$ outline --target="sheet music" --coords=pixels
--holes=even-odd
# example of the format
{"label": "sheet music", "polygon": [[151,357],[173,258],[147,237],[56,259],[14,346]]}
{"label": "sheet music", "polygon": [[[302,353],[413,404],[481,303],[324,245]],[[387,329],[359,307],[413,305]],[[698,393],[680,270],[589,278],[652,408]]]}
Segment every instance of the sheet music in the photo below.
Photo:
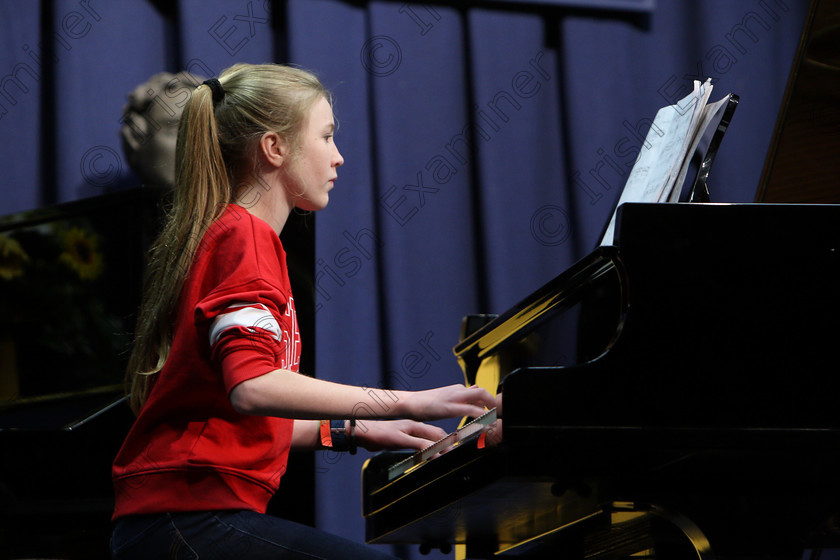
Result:
{"label": "sheet music", "polygon": [[731,96],[730,94],[718,101],[704,107],[699,125],[689,148],[681,170],[675,183],[675,188],[672,189],[668,202],[678,202],[680,195],[680,187],[683,185],[691,163],[691,159],[711,122],[716,116],[720,109],[728,103]]}
{"label": "sheet music", "polygon": [[[693,100],[690,117],[685,127],[676,132],[682,138],[683,142],[679,151],[673,154],[673,166],[667,182],[664,186],[658,202],[666,202],[672,198],[674,191],[678,191],[675,197],[679,198],[679,188],[684,180],[693,154],[693,149],[701,136],[702,124],[709,124],[705,116],[705,112],[712,88],[710,79],[702,84],[695,80],[694,85]],[[677,110],[686,110],[682,107]]]}
{"label": "sheet music", "polygon": [[[677,185],[681,186],[688,168],[685,160],[690,160],[691,151],[702,134],[703,126],[707,126],[709,121],[704,110],[712,91],[711,80],[701,83],[695,80],[693,92],[675,104],[664,107],[659,110],[641,148],[637,159],[625,185],[616,207],[626,202],[662,202],[669,201]],[[613,244],[616,213],[614,212],[600,245]]]}

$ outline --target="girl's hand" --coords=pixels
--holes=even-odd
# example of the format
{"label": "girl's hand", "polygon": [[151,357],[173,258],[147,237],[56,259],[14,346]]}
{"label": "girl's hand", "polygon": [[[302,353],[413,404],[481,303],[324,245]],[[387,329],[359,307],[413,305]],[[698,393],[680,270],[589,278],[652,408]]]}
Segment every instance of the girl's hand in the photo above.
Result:
{"label": "girl's hand", "polygon": [[370,451],[408,449],[422,450],[447,435],[445,431],[439,427],[410,420],[393,420],[389,421],[365,420],[357,420],[354,435],[357,441],[357,445]]}

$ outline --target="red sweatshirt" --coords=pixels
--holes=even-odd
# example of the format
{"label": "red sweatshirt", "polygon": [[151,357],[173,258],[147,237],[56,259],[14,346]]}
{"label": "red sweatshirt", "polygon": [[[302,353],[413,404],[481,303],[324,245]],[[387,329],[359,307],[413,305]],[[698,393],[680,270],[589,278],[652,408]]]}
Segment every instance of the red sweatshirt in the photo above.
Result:
{"label": "red sweatshirt", "polygon": [[157,374],[148,397],[116,458],[112,471],[116,501],[114,518],[132,514],[229,509],[245,509],[263,512],[285,471],[292,434],[293,420],[243,415],[234,410],[229,400],[229,391],[239,383],[279,368],[297,370],[300,357],[300,338],[283,250],[277,235],[269,225],[237,205],[230,205],[203,237],[180,297],[171,352],[162,370]]}

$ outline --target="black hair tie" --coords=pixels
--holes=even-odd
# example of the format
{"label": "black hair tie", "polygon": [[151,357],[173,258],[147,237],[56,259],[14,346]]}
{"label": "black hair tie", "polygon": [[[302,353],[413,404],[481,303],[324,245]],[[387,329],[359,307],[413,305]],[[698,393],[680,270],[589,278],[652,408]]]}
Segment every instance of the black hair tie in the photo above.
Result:
{"label": "black hair tie", "polygon": [[203,85],[207,85],[211,89],[212,93],[212,99],[214,106],[219,104],[223,100],[225,95],[225,91],[222,86],[219,80],[214,78],[203,81]]}

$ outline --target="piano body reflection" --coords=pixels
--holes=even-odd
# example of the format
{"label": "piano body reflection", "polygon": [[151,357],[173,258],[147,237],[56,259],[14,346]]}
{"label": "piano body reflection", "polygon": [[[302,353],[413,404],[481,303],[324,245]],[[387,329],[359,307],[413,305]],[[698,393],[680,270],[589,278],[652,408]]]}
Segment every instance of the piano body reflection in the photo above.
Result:
{"label": "piano body reflection", "polygon": [[386,454],[372,459],[364,470],[364,508],[369,542],[419,543],[428,547],[458,545],[461,558],[500,556],[618,558],[645,552],[665,558],[800,558],[807,534],[840,505],[840,418],[835,413],[840,383],[832,350],[840,334],[840,206],[755,204],[627,204],[620,209],[617,247],[601,248],[455,346],[469,382],[504,391],[503,444],[493,449],[466,443],[389,481],[386,465],[394,460]]}
{"label": "piano body reflection", "polygon": [[7,276],[0,286],[0,311],[6,327],[0,335],[0,500],[0,558],[107,558],[113,500],[109,467],[134,417],[124,401],[122,378],[142,282],[145,250],[157,230],[159,193],[151,189],[133,189],[0,218],[0,240],[20,256],[20,261],[6,260]]}
{"label": "piano body reflection", "polygon": [[840,126],[840,5],[833,1],[813,0],[754,204],[622,205],[615,246],[600,248],[511,309],[464,338],[454,349],[468,382],[504,392],[503,445],[484,449],[474,440],[394,476],[388,468],[405,457],[383,454],[370,459],[363,472],[363,506],[369,543],[417,543],[423,548],[456,548],[456,558],[518,557],[537,558],[801,558],[804,547],[840,544],[840,416],[835,412],[840,386],[832,351],[840,337],[840,166],[836,133]]}

